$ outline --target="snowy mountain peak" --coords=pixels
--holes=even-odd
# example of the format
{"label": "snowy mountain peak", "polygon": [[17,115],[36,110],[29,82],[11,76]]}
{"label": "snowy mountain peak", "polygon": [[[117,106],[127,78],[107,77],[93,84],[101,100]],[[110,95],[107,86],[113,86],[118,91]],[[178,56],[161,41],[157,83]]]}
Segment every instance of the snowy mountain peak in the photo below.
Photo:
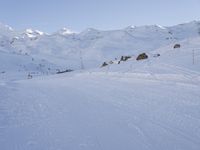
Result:
{"label": "snowy mountain peak", "polygon": [[100,33],[100,31],[96,29],[92,28],[87,28],[87,29],[81,32],[80,35],[83,36],[89,36],[98,35],[96,34]]}
{"label": "snowy mountain peak", "polygon": [[199,26],[200,26],[200,21],[191,21],[191,22],[179,24],[171,27],[172,28],[176,28],[179,27],[177,28],[183,27],[190,28],[195,27],[195,28]]}
{"label": "snowy mountain peak", "polygon": [[70,35],[76,33],[74,32],[73,31],[69,29],[64,27],[65,28],[60,29],[57,33],[61,35]]}
{"label": "snowy mountain peak", "polygon": [[9,26],[2,23],[0,23],[0,29],[3,30],[1,29],[9,31],[13,31],[13,28]]}
{"label": "snowy mountain peak", "polygon": [[130,25],[132,26],[128,26],[133,29],[137,27],[134,25]]}
{"label": "snowy mountain peak", "polygon": [[87,29],[80,33],[95,33],[100,31],[94,28],[87,28]]}
{"label": "snowy mountain peak", "polygon": [[41,31],[37,30],[35,30],[35,34],[36,33],[40,35],[44,35],[45,33]]}
{"label": "snowy mountain peak", "polygon": [[152,25],[138,26],[134,26],[132,25],[125,28],[126,32],[127,31],[135,32],[133,31],[146,32],[153,31],[162,30],[166,30],[167,28],[160,25]]}
{"label": "snowy mountain peak", "polygon": [[154,25],[157,27],[164,30],[166,29],[166,27],[159,25]]}
{"label": "snowy mountain peak", "polygon": [[26,29],[26,33],[27,33],[31,34],[35,32],[31,29]]}
{"label": "snowy mountain peak", "polygon": [[36,38],[36,37],[44,35],[44,32],[42,32],[38,30],[34,30],[29,28],[30,29],[26,29],[24,33],[22,34],[30,38]]}
{"label": "snowy mountain peak", "polygon": [[131,25],[127,27],[126,26],[125,30],[133,30],[137,27],[135,25]]}
{"label": "snowy mountain peak", "polygon": [[44,32],[37,30],[30,29],[26,29],[25,32],[25,33],[30,34],[44,35]]}

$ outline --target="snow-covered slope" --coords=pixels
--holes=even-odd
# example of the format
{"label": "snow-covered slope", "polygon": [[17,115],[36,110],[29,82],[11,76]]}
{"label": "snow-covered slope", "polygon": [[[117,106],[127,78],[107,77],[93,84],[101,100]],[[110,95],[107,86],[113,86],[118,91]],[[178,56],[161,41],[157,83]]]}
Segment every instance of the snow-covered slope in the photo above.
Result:
{"label": "snow-covered slope", "polygon": [[[53,34],[38,34],[33,30],[28,30],[28,35],[24,36],[24,32],[17,32],[5,25],[0,25],[0,40],[2,44],[0,48],[0,149],[5,150],[107,150],[188,150],[200,150],[200,48],[199,22],[193,22],[172,27],[151,26],[135,27],[131,26],[122,30],[102,31],[90,28],[80,33],[67,33],[63,30]],[[124,62],[117,63],[121,55],[131,55],[132,58]],[[144,52],[148,55],[148,59],[136,61],[136,56]],[[64,74],[54,74],[58,70],[73,69],[77,71]],[[111,60],[115,63],[99,68],[103,62]],[[31,72],[32,79],[26,80]],[[178,44],[178,48],[173,47]]]}
{"label": "snow-covered slope", "polygon": [[59,65],[67,64],[67,67],[76,70],[82,68],[82,63],[84,66],[84,68],[94,68],[100,66],[102,62],[108,60],[120,57],[122,55],[132,55],[137,54],[140,52],[149,52],[161,47],[186,39],[200,36],[200,24],[197,20],[189,23],[179,25],[171,27],[163,27],[156,25],[143,26],[139,27],[130,26],[126,28],[119,30],[103,31],[90,28],[80,33],[74,33],[68,29],[64,28],[52,34],[46,34],[36,30],[29,29],[23,32],[15,31],[9,27],[4,25],[0,25],[0,36],[1,48],[5,51],[9,51],[22,54],[28,54],[34,57],[41,57],[52,63],[63,62]]}
{"label": "snow-covered slope", "polygon": [[0,67],[0,80],[2,81],[6,80],[7,81],[12,80],[23,79],[27,79],[29,75],[33,77],[38,76],[44,75],[55,74],[59,69],[61,70],[68,69],[63,67],[55,64],[53,64],[43,59],[35,58],[28,55],[17,54],[15,53],[11,53],[0,51],[0,62],[1,60]]}
{"label": "snow-covered slope", "polygon": [[[113,150],[111,149],[120,150],[124,149],[129,150],[137,149],[140,150],[175,150],[179,149],[184,150],[199,150],[200,146],[200,134],[199,130],[200,124],[200,100],[200,81],[199,74],[184,70],[179,71],[174,67],[174,73],[150,73],[144,68],[147,72],[138,73],[133,70],[125,73],[119,68],[116,72],[99,70],[95,72],[71,73],[63,75],[50,76],[45,78],[36,78],[31,80],[12,82],[5,82],[0,84],[0,144],[2,149],[7,150],[36,150],[53,150],[57,149],[64,150],[68,149],[73,150]],[[162,69],[166,71],[169,67],[163,65]]]}
{"label": "snow-covered slope", "polygon": [[[139,53],[137,55],[133,55],[133,56],[129,61],[120,63],[120,65],[115,63],[116,64],[112,64],[102,69],[106,70],[107,67],[111,71],[116,70],[116,71],[120,70],[121,71],[129,70],[133,69],[133,72],[136,68],[135,72],[137,72],[140,70],[144,72],[145,71],[149,73],[151,70],[151,72],[154,70],[156,74],[157,72],[162,73],[176,72],[178,68],[180,68],[192,71],[196,71],[199,72],[200,70],[200,37],[195,37],[197,38],[191,38],[180,41],[178,43],[182,47],[174,49],[174,46],[177,42],[164,46],[149,52],[146,54],[150,57],[146,60],[142,61],[137,61],[136,58],[137,57]],[[156,66],[157,70],[152,69],[153,66]],[[176,68],[171,67],[171,71],[169,70],[170,66],[178,67]],[[162,70],[167,68],[167,71]],[[156,56],[158,54],[161,56]],[[162,65],[167,65],[166,67]]]}

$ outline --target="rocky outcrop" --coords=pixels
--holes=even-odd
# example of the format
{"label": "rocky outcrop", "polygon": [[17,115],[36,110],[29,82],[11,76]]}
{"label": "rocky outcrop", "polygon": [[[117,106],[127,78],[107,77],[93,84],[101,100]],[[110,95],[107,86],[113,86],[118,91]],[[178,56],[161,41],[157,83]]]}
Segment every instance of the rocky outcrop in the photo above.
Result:
{"label": "rocky outcrop", "polygon": [[136,59],[137,60],[139,60],[148,59],[148,55],[146,53],[142,53],[141,55],[140,53]]}
{"label": "rocky outcrop", "polygon": [[174,49],[179,48],[182,46],[179,44],[175,44],[174,47]]}

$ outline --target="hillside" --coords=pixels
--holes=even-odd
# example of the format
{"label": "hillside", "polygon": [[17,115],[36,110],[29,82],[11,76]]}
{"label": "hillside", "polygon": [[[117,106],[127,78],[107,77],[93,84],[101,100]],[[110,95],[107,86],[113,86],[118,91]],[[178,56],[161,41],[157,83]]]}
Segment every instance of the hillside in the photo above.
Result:
{"label": "hillside", "polygon": [[[143,52],[151,52],[156,50],[167,45],[174,44],[178,43],[180,41],[198,37],[200,36],[200,23],[197,21],[193,21],[193,22],[182,24],[176,26],[168,27],[163,27],[156,25],[143,26],[139,27],[132,26],[119,30],[103,31],[90,28],[82,32],[78,33],[74,33],[69,30],[64,28],[52,34],[48,34],[37,30],[29,29],[25,31],[16,31],[10,27],[6,25],[0,24],[0,52],[2,51],[11,54],[28,55],[36,59],[43,60],[58,67],[56,68],[62,70],[69,69],[73,70],[88,69],[99,67],[105,61],[112,60],[116,58],[120,59],[119,58],[123,55],[137,55]],[[4,71],[0,67],[0,71]]]}
{"label": "hillside", "polygon": [[[107,150],[188,150],[200,150],[200,49],[199,22],[196,21],[171,27],[149,26],[135,27],[131,26],[121,30],[101,31],[94,29],[89,29],[80,33],[74,33],[67,29],[62,29],[55,33],[49,34],[28,29],[24,32],[15,31],[6,25],[0,25],[0,39],[1,43],[0,52],[0,147],[4,150]],[[145,53],[145,59],[138,60],[138,54]],[[128,56],[129,59],[122,61],[121,56]],[[68,69],[72,69],[75,71],[62,73]],[[100,67],[104,62],[108,64],[103,67]]]}

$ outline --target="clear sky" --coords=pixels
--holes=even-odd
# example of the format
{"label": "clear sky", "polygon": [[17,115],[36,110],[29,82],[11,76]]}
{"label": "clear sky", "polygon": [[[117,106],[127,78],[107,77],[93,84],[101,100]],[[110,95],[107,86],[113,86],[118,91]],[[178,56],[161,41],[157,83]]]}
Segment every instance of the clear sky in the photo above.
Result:
{"label": "clear sky", "polygon": [[110,29],[114,29],[123,28],[130,25],[136,25],[157,24],[166,26],[171,25],[187,22],[195,20],[200,20],[200,0],[0,0],[0,22],[7,24],[16,29],[21,30],[26,28],[30,28],[37,29],[48,32],[52,32],[58,30],[59,28],[66,27],[75,31],[81,31],[87,28],[91,27],[104,30]]}

